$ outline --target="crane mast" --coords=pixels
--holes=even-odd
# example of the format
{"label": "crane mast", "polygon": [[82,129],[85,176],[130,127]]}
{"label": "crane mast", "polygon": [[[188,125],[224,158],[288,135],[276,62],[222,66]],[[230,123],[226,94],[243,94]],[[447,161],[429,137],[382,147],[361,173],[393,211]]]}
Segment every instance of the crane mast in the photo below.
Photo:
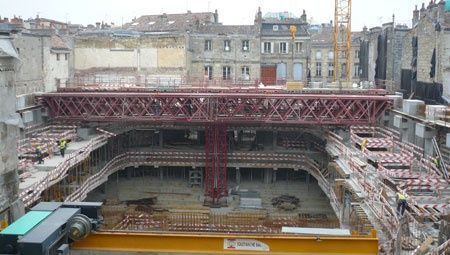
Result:
{"label": "crane mast", "polygon": [[351,77],[352,60],[351,43],[351,12],[352,0],[335,0],[335,7],[334,30],[334,36],[333,40],[334,48],[334,73],[333,75],[334,81],[339,81],[340,79],[345,77],[345,81],[350,81]]}

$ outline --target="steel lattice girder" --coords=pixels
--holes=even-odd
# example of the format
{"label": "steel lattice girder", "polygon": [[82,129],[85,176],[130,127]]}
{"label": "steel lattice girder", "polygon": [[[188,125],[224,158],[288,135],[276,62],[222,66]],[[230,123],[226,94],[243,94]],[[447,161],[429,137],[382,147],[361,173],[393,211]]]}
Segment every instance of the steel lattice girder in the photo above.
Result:
{"label": "steel lattice girder", "polygon": [[231,123],[313,124],[337,124],[342,125],[365,124],[373,124],[391,104],[389,98],[381,95],[354,95],[304,94],[274,94],[252,93],[159,93],[91,92],[64,92],[62,93],[50,93],[40,96],[40,100],[49,107],[51,116],[58,119],[97,121],[124,121],[177,122],[208,123],[214,122]]}

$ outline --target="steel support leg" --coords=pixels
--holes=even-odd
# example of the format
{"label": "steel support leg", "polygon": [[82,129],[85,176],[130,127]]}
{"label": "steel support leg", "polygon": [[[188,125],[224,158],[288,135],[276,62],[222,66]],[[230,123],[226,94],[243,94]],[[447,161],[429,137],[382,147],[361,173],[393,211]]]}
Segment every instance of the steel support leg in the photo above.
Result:
{"label": "steel support leg", "polygon": [[226,204],[226,198],[228,194],[227,179],[227,147],[228,149],[226,126],[221,124],[210,124],[205,127],[205,204],[213,206],[220,206]]}

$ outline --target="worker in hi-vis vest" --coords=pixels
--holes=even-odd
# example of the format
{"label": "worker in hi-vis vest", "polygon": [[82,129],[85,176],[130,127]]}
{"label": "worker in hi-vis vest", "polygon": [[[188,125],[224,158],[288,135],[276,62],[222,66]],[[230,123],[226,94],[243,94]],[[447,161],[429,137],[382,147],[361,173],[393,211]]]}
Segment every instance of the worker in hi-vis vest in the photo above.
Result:
{"label": "worker in hi-vis vest", "polygon": [[368,144],[368,139],[365,138],[361,143],[361,150],[363,153],[365,149]]}
{"label": "worker in hi-vis vest", "polygon": [[37,146],[35,152],[37,157],[38,163],[38,164],[42,164],[44,162],[43,159],[43,153],[42,148],[39,144],[39,146]]}
{"label": "worker in hi-vis vest", "polygon": [[403,216],[407,206],[407,197],[406,193],[400,190],[398,190],[397,194],[396,192],[397,202],[397,215],[399,216]]}
{"label": "worker in hi-vis vest", "polygon": [[61,139],[60,143],[59,141],[59,146],[60,152],[62,157],[64,157],[66,148],[67,148],[67,143],[65,139]]}

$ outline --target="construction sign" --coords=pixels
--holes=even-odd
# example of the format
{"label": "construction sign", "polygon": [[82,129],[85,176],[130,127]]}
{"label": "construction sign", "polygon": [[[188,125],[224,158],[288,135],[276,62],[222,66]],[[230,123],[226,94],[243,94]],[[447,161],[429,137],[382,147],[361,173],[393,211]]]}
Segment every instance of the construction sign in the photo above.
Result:
{"label": "construction sign", "polygon": [[270,249],[268,245],[260,241],[252,239],[226,239],[228,238],[224,239],[224,250],[232,250],[253,251],[270,251]]}

